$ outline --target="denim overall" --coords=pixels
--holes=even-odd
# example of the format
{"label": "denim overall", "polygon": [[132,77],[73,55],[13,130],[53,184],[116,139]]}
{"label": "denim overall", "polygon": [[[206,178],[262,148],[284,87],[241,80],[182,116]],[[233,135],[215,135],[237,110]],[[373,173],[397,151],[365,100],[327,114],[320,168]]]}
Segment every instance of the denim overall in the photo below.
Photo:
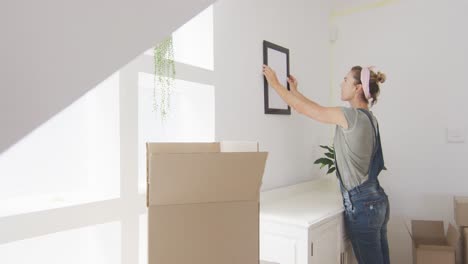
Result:
{"label": "denim overall", "polygon": [[378,176],[384,167],[384,162],[378,125],[376,130],[370,113],[363,109],[358,109],[368,116],[372,125],[376,140],[370,162],[368,180],[348,191],[344,185],[335,159],[336,174],[340,182],[341,189],[345,211],[344,218],[346,233],[352,244],[354,253],[359,264],[386,264],[390,263],[389,256],[389,250],[387,238],[387,225],[389,218],[389,205],[388,198],[378,181]]}

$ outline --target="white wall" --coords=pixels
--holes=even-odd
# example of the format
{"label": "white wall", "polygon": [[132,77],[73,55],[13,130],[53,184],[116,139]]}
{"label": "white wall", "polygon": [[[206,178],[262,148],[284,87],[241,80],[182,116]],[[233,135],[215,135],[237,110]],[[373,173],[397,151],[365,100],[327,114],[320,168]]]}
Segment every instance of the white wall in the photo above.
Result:
{"label": "white wall", "polygon": [[145,50],[153,46],[180,26],[215,1],[213,0],[201,0],[109,1],[65,1],[56,0],[36,1],[21,0],[17,1],[2,1],[0,5],[0,75],[0,154],[34,129],[70,104]]}
{"label": "white wall", "polygon": [[376,65],[387,74],[388,80],[382,87],[380,101],[373,110],[380,122],[384,155],[389,171],[382,173],[381,181],[389,195],[391,204],[390,241],[392,263],[411,264],[411,246],[409,237],[403,225],[402,218],[443,220],[453,221],[452,195],[468,195],[468,179],[465,174],[468,168],[468,146],[464,143],[459,144],[447,143],[446,132],[448,127],[462,127],[466,136],[467,120],[464,113],[468,112],[468,105],[464,102],[468,96],[468,91],[464,85],[468,60],[468,37],[463,33],[468,20],[465,15],[468,5],[467,1],[439,1],[405,0],[392,3],[386,6],[364,10],[344,16],[335,17],[334,22],[338,29],[338,41],[332,45],[334,93],[334,98],[339,99],[339,82],[352,65]]}
{"label": "white wall", "polygon": [[330,127],[320,124],[292,111],[292,115],[264,115],[264,107],[262,65],[263,61],[262,42],[266,40],[290,49],[290,72],[298,78],[300,90],[307,96],[325,105],[329,103],[328,4],[324,1],[297,0],[285,2],[278,0],[251,1],[247,0],[223,0],[216,3],[214,11],[215,83],[215,100],[216,108],[215,125],[216,129],[215,134],[216,140],[254,140],[260,142],[260,150],[270,152],[261,190],[265,190],[308,180],[323,174],[312,164],[320,153],[318,144],[330,144]]}

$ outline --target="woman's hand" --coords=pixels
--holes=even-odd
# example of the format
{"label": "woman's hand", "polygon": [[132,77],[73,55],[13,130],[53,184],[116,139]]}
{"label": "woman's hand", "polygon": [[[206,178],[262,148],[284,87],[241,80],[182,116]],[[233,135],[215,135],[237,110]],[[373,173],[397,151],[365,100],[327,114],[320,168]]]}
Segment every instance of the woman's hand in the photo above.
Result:
{"label": "woman's hand", "polygon": [[276,87],[281,84],[280,83],[275,72],[269,66],[265,65],[263,65],[263,73],[268,83],[271,87]]}
{"label": "woman's hand", "polygon": [[290,91],[294,93],[298,92],[297,89],[298,84],[297,80],[293,75],[289,75],[289,78],[287,80],[289,84],[290,88]]}

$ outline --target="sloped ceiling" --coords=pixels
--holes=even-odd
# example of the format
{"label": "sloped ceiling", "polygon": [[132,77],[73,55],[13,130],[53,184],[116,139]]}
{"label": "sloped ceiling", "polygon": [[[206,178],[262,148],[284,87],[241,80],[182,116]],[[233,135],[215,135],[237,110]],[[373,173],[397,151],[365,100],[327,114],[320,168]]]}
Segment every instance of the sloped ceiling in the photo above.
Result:
{"label": "sloped ceiling", "polygon": [[30,132],[69,105],[96,85],[144,51],[160,41],[197,14],[216,1],[214,0],[135,0],[130,1],[114,0],[82,0],[78,1],[58,0],[17,0],[0,2],[0,73],[0,154]]}

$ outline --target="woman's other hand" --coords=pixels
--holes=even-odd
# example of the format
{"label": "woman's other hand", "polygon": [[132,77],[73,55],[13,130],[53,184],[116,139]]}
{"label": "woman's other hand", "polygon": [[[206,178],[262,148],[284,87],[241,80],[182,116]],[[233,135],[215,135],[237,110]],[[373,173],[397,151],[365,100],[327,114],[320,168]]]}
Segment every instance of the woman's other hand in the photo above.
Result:
{"label": "woman's other hand", "polygon": [[298,84],[297,80],[293,75],[289,75],[289,78],[287,80],[289,84],[290,88],[290,91],[294,93],[297,92],[297,88]]}

